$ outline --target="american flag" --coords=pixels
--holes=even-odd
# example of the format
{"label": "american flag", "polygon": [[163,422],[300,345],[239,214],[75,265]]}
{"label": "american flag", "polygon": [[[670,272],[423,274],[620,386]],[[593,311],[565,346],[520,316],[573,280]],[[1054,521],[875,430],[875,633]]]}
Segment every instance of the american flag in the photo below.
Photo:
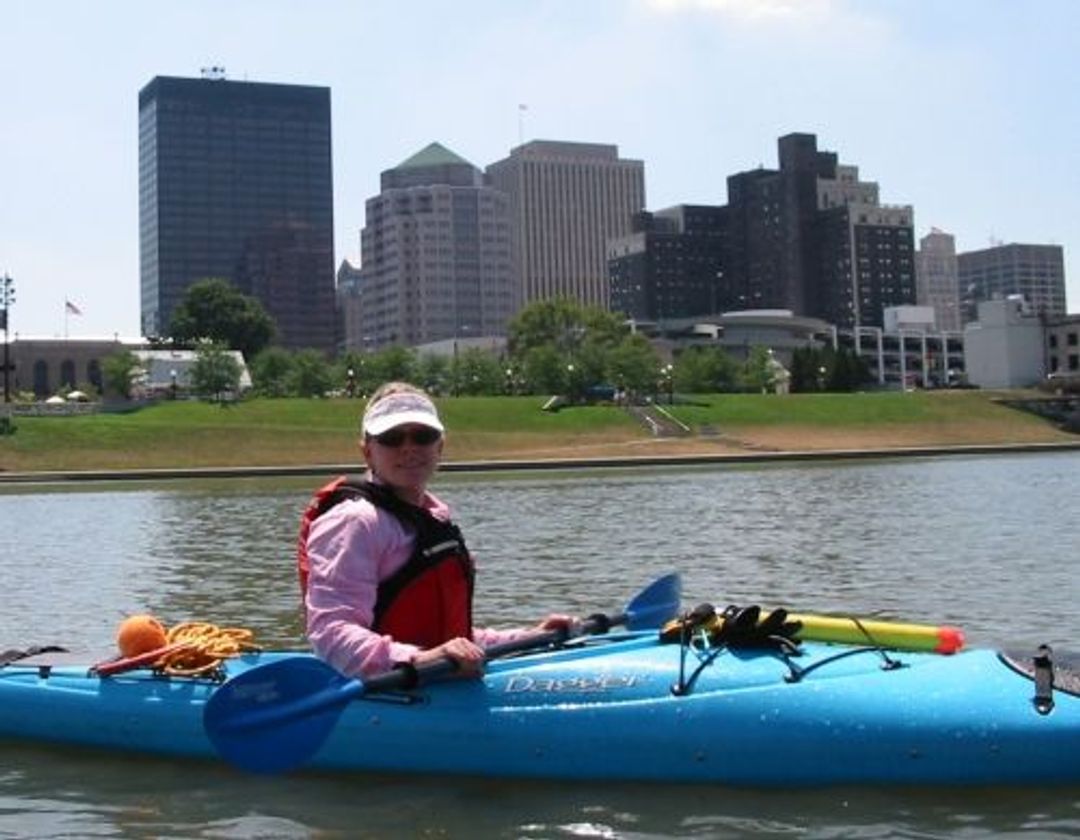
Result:
{"label": "american flag", "polygon": [[81,316],[83,314],[81,309],[73,303],[65,299],[65,311],[72,314]]}

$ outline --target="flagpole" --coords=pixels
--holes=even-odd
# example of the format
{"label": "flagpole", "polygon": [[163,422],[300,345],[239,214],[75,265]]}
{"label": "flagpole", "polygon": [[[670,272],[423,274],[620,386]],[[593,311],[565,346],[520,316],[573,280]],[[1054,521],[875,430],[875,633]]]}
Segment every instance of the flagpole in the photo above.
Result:
{"label": "flagpole", "polygon": [[71,303],[69,299],[65,298],[64,307],[64,336],[65,340],[69,337],[68,324],[69,315],[73,314],[81,316],[82,312],[75,304]]}

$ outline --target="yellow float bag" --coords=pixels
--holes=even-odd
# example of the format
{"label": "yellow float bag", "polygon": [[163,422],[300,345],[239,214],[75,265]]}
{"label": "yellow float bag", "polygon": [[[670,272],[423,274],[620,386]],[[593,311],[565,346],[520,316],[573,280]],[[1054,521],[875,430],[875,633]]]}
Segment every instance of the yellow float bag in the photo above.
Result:
{"label": "yellow float bag", "polygon": [[798,639],[849,644],[868,644],[902,650],[937,652],[943,654],[952,654],[962,649],[965,642],[964,632],[960,628],[946,625],[938,626],[875,620],[852,617],[805,614],[788,614],[788,620],[801,622],[801,629],[795,634]]}

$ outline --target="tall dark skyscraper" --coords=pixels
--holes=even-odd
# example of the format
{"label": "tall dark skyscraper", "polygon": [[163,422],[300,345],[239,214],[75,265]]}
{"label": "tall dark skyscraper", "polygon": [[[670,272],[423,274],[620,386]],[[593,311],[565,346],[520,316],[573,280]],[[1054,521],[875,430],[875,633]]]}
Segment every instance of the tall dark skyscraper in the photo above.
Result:
{"label": "tall dark skyscraper", "polygon": [[743,291],[748,308],[787,308],[799,314],[813,313],[818,283],[814,271],[819,262],[819,243],[815,233],[818,180],[835,178],[837,163],[836,153],[817,151],[815,135],[793,134],[780,138],[778,144],[780,170],[759,168],[729,176],[727,184],[731,230],[728,272],[730,282]]}
{"label": "tall dark skyscraper", "polygon": [[883,326],[883,308],[916,303],[912,207],[880,204],[877,183],[860,181],[857,167],[839,164],[836,153],[819,151],[815,135],[796,133],[778,139],[780,170],[756,169],[728,177],[729,246],[725,262],[725,283],[739,292],[750,308],[786,308],[800,315],[811,315],[842,327]]}
{"label": "tall dark skyscraper", "polygon": [[173,310],[193,282],[210,277],[223,278],[260,301],[277,324],[277,343],[290,348],[311,347],[331,352],[335,345],[331,108],[329,88],[229,81],[217,76],[199,79],[156,77],[139,93],[139,185],[141,316],[144,335],[166,335]]}

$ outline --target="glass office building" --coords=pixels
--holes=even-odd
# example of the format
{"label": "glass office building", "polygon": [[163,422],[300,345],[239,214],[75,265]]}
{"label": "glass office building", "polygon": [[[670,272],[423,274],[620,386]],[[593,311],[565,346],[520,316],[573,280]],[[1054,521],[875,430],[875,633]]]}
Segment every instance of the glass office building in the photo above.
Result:
{"label": "glass office building", "polygon": [[331,352],[335,345],[334,275],[330,92],[329,88],[230,81],[219,77],[197,79],[156,77],[139,93],[139,188],[141,308],[142,330],[146,336],[167,336],[172,311],[192,283],[210,277],[227,279],[243,292],[257,298],[277,323],[276,342],[288,348],[311,347]]}

